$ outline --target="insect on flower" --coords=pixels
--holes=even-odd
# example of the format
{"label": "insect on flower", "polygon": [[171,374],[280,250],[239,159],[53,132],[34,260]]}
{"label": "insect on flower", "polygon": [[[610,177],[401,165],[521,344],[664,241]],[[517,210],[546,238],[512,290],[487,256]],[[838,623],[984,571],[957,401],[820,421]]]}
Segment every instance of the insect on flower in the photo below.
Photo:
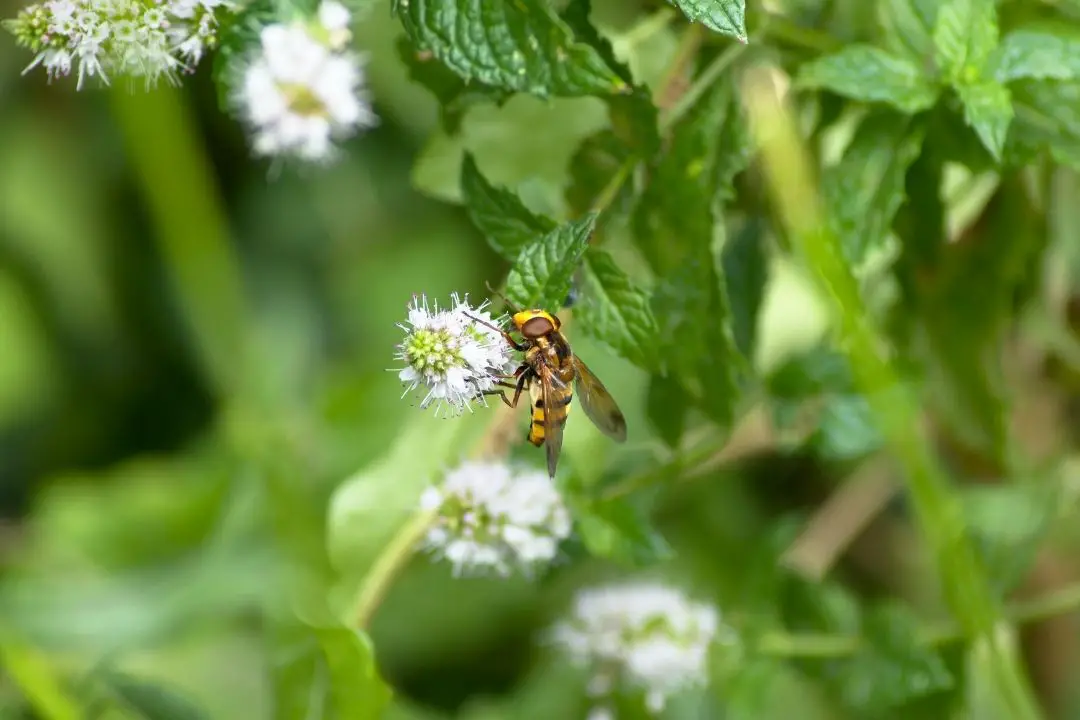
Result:
{"label": "insect on flower", "polygon": [[440,309],[437,303],[430,307],[426,296],[414,297],[409,307],[407,324],[400,325],[407,335],[398,346],[397,359],[405,364],[405,368],[395,369],[406,388],[404,395],[420,387],[428,391],[419,406],[424,409],[435,403],[436,413],[445,409],[450,414],[459,414],[470,407],[474,400],[484,400],[484,392],[494,388],[498,379],[513,365],[509,349],[494,326],[495,321],[485,309],[486,302],[474,308],[464,299],[455,294],[450,309]]}
{"label": "insect on flower", "polygon": [[[510,347],[525,353],[524,360],[512,374],[499,377],[497,386],[514,389],[513,400],[507,397],[505,390],[485,390],[483,394],[498,395],[510,408],[516,408],[522,391],[528,387],[532,401],[532,411],[528,439],[536,448],[546,444],[547,467],[550,477],[554,479],[562,445],[563,433],[575,388],[579,396],[584,413],[605,434],[620,443],[626,440],[625,418],[605,386],[573,352],[569,343],[560,330],[561,322],[557,316],[542,309],[511,310],[511,323],[523,339],[519,343],[507,332],[481,319],[472,319],[500,333]],[[510,301],[489,286],[489,290],[500,297],[512,308]]]}

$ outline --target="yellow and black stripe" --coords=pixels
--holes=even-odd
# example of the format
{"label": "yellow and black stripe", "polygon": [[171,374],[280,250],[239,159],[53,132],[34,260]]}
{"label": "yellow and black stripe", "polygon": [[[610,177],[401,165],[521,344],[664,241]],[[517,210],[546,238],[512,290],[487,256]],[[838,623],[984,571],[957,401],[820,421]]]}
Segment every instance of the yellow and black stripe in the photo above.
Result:
{"label": "yellow and black stripe", "polygon": [[[537,398],[532,409],[532,420],[528,436],[529,442],[538,447],[544,443],[545,437],[545,410],[543,398]],[[564,397],[556,399],[556,403],[553,410],[557,424],[561,426],[565,424],[569,411],[573,393],[567,393]]]}

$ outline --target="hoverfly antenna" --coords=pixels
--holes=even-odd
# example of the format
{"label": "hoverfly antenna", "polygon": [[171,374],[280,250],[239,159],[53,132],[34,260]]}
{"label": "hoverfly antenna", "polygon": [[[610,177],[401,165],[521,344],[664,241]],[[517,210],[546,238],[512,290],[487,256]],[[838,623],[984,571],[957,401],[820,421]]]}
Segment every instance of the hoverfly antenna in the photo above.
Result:
{"label": "hoverfly antenna", "polygon": [[489,292],[502,300],[512,312],[516,312],[515,304],[510,301],[508,297],[498,290],[493,287],[488,280],[484,282]]}

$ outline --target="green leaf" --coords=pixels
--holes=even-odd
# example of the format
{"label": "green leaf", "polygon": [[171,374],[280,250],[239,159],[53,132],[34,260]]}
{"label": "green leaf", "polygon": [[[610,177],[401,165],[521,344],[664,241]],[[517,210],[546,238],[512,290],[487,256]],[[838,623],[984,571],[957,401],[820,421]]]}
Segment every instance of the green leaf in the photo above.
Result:
{"label": "green leaf", "polygon": [[895,215],[905,200],[905,178],[907,170],[920,153],[926,126],[908,117],[889,112],[879,112],[867,116],[862,122],[839,163],[825,170],[822,184],[830,223],[838,237],[847,260],[856,267],[864,260],[868,252],[879,248],[887,238]]}
{"label": "green leaf", "polygon": [[661,535],[652,527],[646,512],[635,504],[630,498],[623,497],[612,500],[592,501],[571,495],[569,500],[577,526],[577,531],[589,552],[596,556],[632,567],[647,566],[672,555],[671,549]]}
{"label": "green leaf", "polygon": [[357,631],[346,628],[313,628],[289,621],[272,629],[273,651],[271,655],[275,720],[305,720],[310,717],[313,708],[320,708],[318,716],[338,720],[350,720],[354,718],[378,718],[390,700],[390,691],[376,671],[369,641]]}
{"label": "green leaf", "polygon": [[1043,80],[1080,80],[1080,39],[1074,31],[1018,30],[1007,35],[995,53],[994,65],[994,78],[1003,83],[1024,78]]}
{"label": "green leaf", "polygon": [[961,497],[967,525],[981,557],[989,580],[1000,597],[1013,590],[1031,568],[1043,541],[1051,531],[1059,509],[1060,494],[1054,482],[1038,485],[974,485],[963,488]]}
{"label": "green leaf", "polygon": [[[883,0],[877,4],[879,22],[884,32],[885,45],[895,52],[907,55],[920,62],[932,56],[933,52],[932,33],[940,0]],[[930,66],[926,72],[931,72]]]}
{"label": "green leaf", "polygon": [[159,683],[110,669],[104,672],[95,673],[95,677],[106,686],[110,693],[118,699],[129,709],[145,720],[208,720],[209,714],[187,697],[176,690]]}
{"label": "green leaf", "polygon": [[865,457],[883,447],[883,440],[868,402],[864,397],[852,393],[829,398],[822,409],[816,428],[806,441],[806,445],[816,456],[825,460],[846,461]]}
{"label": "green leaf", "polygon": [[583,295],[576,312],[584,332],[602,341],[623,357],[646,370],[655,368],[657,364],[656,337],[658,327],[650,305],[648,293],[636,285],[615,263],[610,253],[591,247],[585,255],[584,272],[582,285]]}
{"label": "green leaf", "polygon": [[471,154],[466,154],[462,164],[461,185],[469,216],[474,224],[484,235],[490,246],[504,258],[513,262],[523,248],[555,229],[557,224],[548,218],[534,214],[510,191],[491,185],[480,172]]}
{"label": "green leaf", "polygon": [[732,332],[738,350],[743,357],[751,359],[755,356],[759,312],[764,300],[765,290],[768,280],[768,258],[765,246],[766,223],[759,218],[749,220],[724,246],[721,258],[722,274],[726,279],[732,318]]}
{"label": "green leaf", "polygon": [[887,604],[871,609],[862,619],[862,633],[867,641],[867,649],[859,653],[847,664],[846,671],[841,673],[842,681],[841,693],[845,704],[859,712],[860,716],[869,716],[891,708],[896,708],[919,698],[951,689],[954,684],[954,679],[942,659],[934,650],[919,643],[919,623],[906,608],[896,604]]}
{"label": "green leaf", "polygon": [[375,664],[374,653],[370,640],[366,635],[352,628],[339,627],[314,629],[324,657],[330,682],[330,697],[332,706],[341,720],[356,718],[378,718],[391,700],[391,691],[379,675]]}
{"label": "green leaf", "polygon": [[416,52],[406,37],[399,37],[396,44],[398,54],[408,71],[410,79],[428,89],[435,97],[439,104],[440,121],[447,133],[455,133],[459,129],[462,118],[469,106],[482,102],[503,103],[511,96],[507,91],[485,85],[478,82],[467,83],[427,52]]}
{"label": "green leaf", "polygon": [[741,42],[746,42],[747,38],[745,23],[745,0],[669,0],[677,7],[693,22],[700,22],[710,29],[720,33],[734,37]]}
{"label": "green leaf", "polygon": [[587,247],[597,219],[597,213],[591,212],[578,220],[565,223],[522,249],[507,279],[507,296],[520,307],[559,309],[568,295],[574,275]]}
{"label": "green leaf", "polygon": [[654,167],[633,219],[635,238],[659,280],[654,290],[652,304],[659,330],[661,373],[674,372],[713,420],[725,427],[731,424],[739,394],[739,380],[747,364],[736,347],[732,329],[732,317],[722,263],[725,228],[722,218],[722,201],[730,191],[731,180],[749,158],[745,145],[727,140],[741,137],[743,119],[730,86],[717,84],[706,93],[673,130],[672,144]]}
{"label": "green leaf", "polygon": [[608,95],[604,99],[607,104],[613,134],[638,156],[646,157],[656,152],[659,147],[658,110],[653,103],[649,88],[636,84],[629,67],[618,60],[610,42],[599,33],[589,20],[592,5],[590,0],[576,0],[566,7],[561,16],[579,41],[593,48],[608,66],[613,69],[630,89],[624,94]]}
{"label": "green leaf", "polygon": [[824,89],[860,101],[886,103],[906,113],[916,113],[934,106],[939,93],[936,83],[913,61],[872,46],[855,44],[847,47],[835,54],[824,56],[802,66],[796,80],[800,87]]}
{"label": "green leaf", "polygon": [[970,84],[983,76],[987,63],[998,43],[999,36],[997,12],[994,0],[943,0],[937,14],[933,35],[937,62],[945,78],[954,84]]}
{"label": "green leaf", "polygon": [[956,91],[964,107],[965,120],[973,129],[995,160],[1001,160],[1008,129],[1014,115],[1008,88],[992,78],[994,73],[992,54],[996,48],[999,36],[997,12],[994,0],[947,0],[939,9],[934,30],[934,39],[937,62],[944,76]]}
{"label": "green leaf", "polygon": [[926,366],[927,396],[940,422],[949,429],[954,442],[962,443],[1003,474],[1010,465],[1011,434],[1008,428],[1007,395],[1000,349],[1013,319],[1017,291],[1036,265],[1047,234],[1043,216],[1018,175],[1014,172],[1003,175],[995,201],[986,208],[980,221],[984,229],[977,242],[953,243],[942,250],[934,281],[923,286],[920,299],[925,347],[932,355]]}
{"label": "green leaf", "polygon": [[1010,134],[1009,156],[1019,156],[1018,164],[1029,162],[1034,153],[1046,150],[1059,162],[1080,171],[1080,82],[1062,82],[1029,80],[1015,83],[1011,86],[1017,110],[1017,115]]}
{"label": "green leaf", "polygon": [[554,14],[548,5],[538,0],[464,0],[395,0],[392,7],[417,49],[430,52],[450,69],[468,81],[476,80],[493,87],[545,97],[552,96],[608,95],[629,92],[628,84],[603,59],[595,49],[576,40],[568,26]]}
{"label": "green leaf", "polygon": [[648,419],[663,442],[670,448],[676,448],[680,442],[686,426],[687,415],[692,402],[677,379],[670,375],[666,376],[655,374],[650,377],[646,398],[646,408]]}
{"label": "green leaf", "polygon": [[963,103],[965,120],[975,131],[986,148],[996,160],[1001,160],[1010,124],[1013,118],[1014,112],[1009,89],[996,81],[991,80],[968,84],[956,85],[957,93]]}

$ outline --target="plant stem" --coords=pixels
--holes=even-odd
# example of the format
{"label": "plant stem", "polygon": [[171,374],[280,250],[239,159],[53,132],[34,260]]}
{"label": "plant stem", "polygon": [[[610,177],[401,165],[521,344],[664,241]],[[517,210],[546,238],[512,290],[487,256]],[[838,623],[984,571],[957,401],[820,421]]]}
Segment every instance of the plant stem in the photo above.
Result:
{"label": "plant stem", "polygon": [[154,226],[154,236],[171,277],[200,361],[219,394],[228,394],[236,389],[237,381],[243,376],[244,344],[246,310],[240,270],[229,240],[228,224],[216,190],[215,178],[198,137],[190,108],[180,90],[163,86],[149,93],[133,93],[121,87],[110,92],[113,113],[122,131],[129,159],[140,183]]}
{"label": "plant stem", "polygon": [[[856,636],[821,633],[798,633],[770,632],[762,635],[756,646],[758,652],[776,657],[841,658],[853,655],[864,646],[864,641]],[[1037,622],[1059,615],[1080,610],[1080,583],[1067,586],[1036,599],[1014,603],[1003,614],[1009,623],[1022,624]],[[922,645],[938,647],[966,640],[964,628],[955,622],[926,627],[918,635],[917,641]]]}
{"label": "plant stem", "polygon": [[423,511],[415,514],[409,521],[405,523],[391,541],[382,551],[365,577],[352,613],[353,627],[366,630],[374,614],[395,580],[413,556],[415,546],[427,532],[437,515],[436,511]]}
{"label": "plant stem", "polygon": [[733,44],[714,59],[694,81],[691,85],[665,113],[660,122],[661,132],[665,132],[681,119],[685,114],[721,75],[733,65],[735,61],[745,53],[750,43],[755,41],[757,36],[753,36],[747,44]]}
{"label": "plant stem", "polygon": [[882,344],[865,309],[857,284],[824,215],[814,178],[795,124],[776,90],[777,71],[763,66],[747,74],[743,91],[752,127],[762,153],[770,190],[784,226],[832,305],[842,351],[847,355],[861,393],[867,398],[881,432],[902,468],[913,509],[934,553],[940,581],[952,614],[961,621],[965,636],[974,643],[986,642],[988,663],[999,698],[1013,719],[1039,718],[1037,706],[1011,648],[1005,646],[997,629],[999,614],[966,529],[962,509],[921,428],[917,404],[881,353]]}

